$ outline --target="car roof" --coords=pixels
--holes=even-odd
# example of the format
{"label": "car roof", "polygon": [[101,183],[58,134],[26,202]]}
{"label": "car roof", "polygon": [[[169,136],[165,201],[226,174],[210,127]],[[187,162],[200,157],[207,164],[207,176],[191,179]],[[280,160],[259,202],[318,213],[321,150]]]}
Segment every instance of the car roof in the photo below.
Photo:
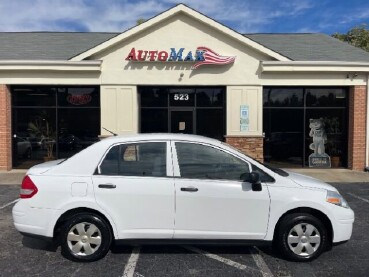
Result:
{"label": "car roof", "polygon": [[104,141],[110,144],[114,143],[134,141],[141,141],[162,140],[177,140],[186,141],[199,142],[215,144],[220,144],[221,142],[220,141],[215,139],[197,135],[186,134],[156,133],[147,133],[143,134],[132,134],[112,136],[106,138],[101,141]]}
{"label": "car roof", "polygon": [[115,144],[124,143],[146,141],[171,141],[169,140],[182,141],[204,143],[210,144],[216,146],[221,146],[221,141],[197,135],[158,133],[156,134],[136,134],[113,136],[107,137],[83,150],[63,162],[52,168],[46,174],[59,175],[90,176],[96,169],[97,165],[109,147]]}

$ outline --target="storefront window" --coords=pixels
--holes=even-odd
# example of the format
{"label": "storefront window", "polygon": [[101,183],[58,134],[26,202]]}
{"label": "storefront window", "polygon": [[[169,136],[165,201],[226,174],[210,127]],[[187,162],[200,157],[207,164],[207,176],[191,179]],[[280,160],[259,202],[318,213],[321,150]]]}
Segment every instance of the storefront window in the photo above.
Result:
{"label": "storefront window", "polygon": [[57,88],[58,102],[58,106],[69,107],[99,107],[100,103],[99,88],[97,87],[70,87],[66,88]]}
{"label": "storefront window", "polygon": [[333,89],[327,88],[329,89],[307,89],[306,92],[306,106],[309,107],[346,107],[347,105],[347,100],[346,93],[345,89],[339,88],[331,88]]}
{"label": "storefront window", "polygon": [[56,158],[56,108],[44,108],[13,108],[13,113],[12,117],[13,123],[13,166],[15,167],[28,168],[45,160]]}
{"label": "storefront window", "polygon": [[303,107],[303,89],[301,88],[265,88],[263,92],[264,100],[264,106],[267,107]]}
{"label": "storefront window", "polygon": [[311,148],[313,143],[310,122],[315,121],[322,122],[324,137],[324,151],[330,157],[339,156],[339,163],[332,163],[332,167],[343,167],[347,166],[347,106],[347,88],[297,88],[265,87],[263,93],[264,97],[263,122],[265,136],[264,141],[264,161],[276,164],[280,166],[309,166],[309,156],[314,152]]}
{"label": "storefront window", "polygon": [[164,133],[168,132],[168,109],[142,109],[141,112],[141,132],[144,133]]}
{"label": "storefront window", "polygon": [[11,88],[12,94],[12,105],[13,146],[13,167],[18,168],[28,168],[33,165],[48,160],[69,157],[88,146],[98,141],[98,136],[100,132],[100,98],[99,87],[61,87],[39,86],[15,86]]}
{"label": "storefront window", "polygon": [[168,93],[166,88],[158,87],[141,87],[139,88],[141,104],[140,102],[141,107],[168,107]]}
{"label": "storefront window", "polygon": [[28,107],[33,106],[31,107],[38,106],[56,106],[56,97],[55,99],[56,92],[56,88],[46,87],[38,87],[33,86],[29,87],[19,87],[15,89],[12,95],[12,106],[24,106]]}
{"label": "storefront window", "polygon": [[286,165],[293,166],[301,166],[303,162],[303,141],[304,131],[303,118],[304,114],[302,109],[268,109],[264,111],[264,130],[265,134],[264,147],[264,157],[267,162],[272,161],[276,165],[282,167]]}
{"label": "storefront window", "polygon": [[197,134],[200,135],[211,137],[222,141],[224,138],[223,132],[219,132],[219,129],[224,129],[218,127],[224,125],[224,111],[221,109],[204,109],[198,108],[196,112],[197,120]]}
{"label": "storefront window", "polygon": [[199,88],[196,95],[197,99],[197,106],[200,107],[223,107],[224,103],[224,93],[223,89],[219,88],[220,89],[215,89]]}

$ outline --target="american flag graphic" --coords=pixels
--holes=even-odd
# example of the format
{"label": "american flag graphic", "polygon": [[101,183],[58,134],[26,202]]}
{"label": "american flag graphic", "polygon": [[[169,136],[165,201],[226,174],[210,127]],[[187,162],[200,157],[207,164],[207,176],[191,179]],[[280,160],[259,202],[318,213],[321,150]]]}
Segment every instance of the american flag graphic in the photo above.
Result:
{"label": "american flag graphic", "polygon": [[192,69],[196,69],[202,65],[211,64],[221,65],[233,63],[234,62],[236,57],[232,56],[222,56],[210,49],[206,47],[201,46],[197,48],[197,51],[202,51],[203,53],[204,51],[203,56],[205,59],[204,61],[200,61],[196,63],[192,66]]}

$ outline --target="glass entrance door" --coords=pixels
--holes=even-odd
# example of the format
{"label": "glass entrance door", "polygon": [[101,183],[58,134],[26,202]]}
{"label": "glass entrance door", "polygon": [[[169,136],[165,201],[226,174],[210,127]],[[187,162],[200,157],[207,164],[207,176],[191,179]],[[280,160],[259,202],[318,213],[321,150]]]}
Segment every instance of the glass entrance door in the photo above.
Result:
{"label": "glass entrance door", "polygon": [[174,133],[195,134],[194,117],[194,113],[193,109],[172,109],[170,112],[170,133]]}
{"label": "glass entrance door", "polygon": [[225,103],[226,87],[166,87],[138,86],[140,109],[140,124],[139,128],[141,133],[183,133],[196,134],[217,139],[223,141],[226,128],[226,112]]}

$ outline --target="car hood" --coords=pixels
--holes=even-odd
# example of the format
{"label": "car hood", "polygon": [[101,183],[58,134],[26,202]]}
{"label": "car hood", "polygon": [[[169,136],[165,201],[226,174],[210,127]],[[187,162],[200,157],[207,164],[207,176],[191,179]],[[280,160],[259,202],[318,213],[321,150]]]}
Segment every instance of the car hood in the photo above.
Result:
{"label": "car hood", "polygon": [[66,159],[57,159],[59,160],[55,160],[42,163],[34,166],[29,169],[26,174],[29,175],[38,175],[44,173],[53,167],[54,167],[59,164]]}
{"label": "car hood", "polygon": [[303,187],[317,189],[329,190],[333,191],[337,191],[337,189],[330,185],[322,181],[312,177],[296,173],[286,170],[285,171],[290,175],[286,178],[288,178],[297,184]]}

